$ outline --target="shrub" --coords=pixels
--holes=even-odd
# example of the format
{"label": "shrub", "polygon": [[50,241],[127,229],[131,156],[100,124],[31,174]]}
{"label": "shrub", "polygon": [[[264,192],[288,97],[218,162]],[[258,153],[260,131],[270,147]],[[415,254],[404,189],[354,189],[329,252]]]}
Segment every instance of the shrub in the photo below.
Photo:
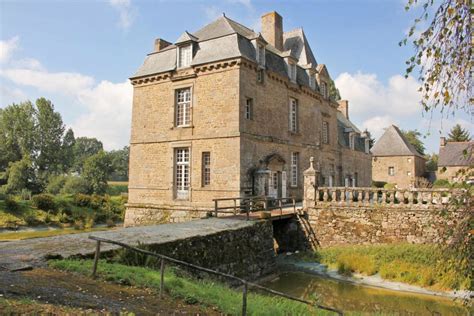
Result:
{"label": "shrub", "polygon": [[444,179],[437,179],[433,184],[433,188],[449,188],[450,186],[450,184],[448,180]]}
{"label": "shrub", "polygon": [[391,183],[387,183],[382,187],[385,189],[391,190],[395,189],[395,184]]}
{"label": "shrub", "polygon": [[6,197],[5,200],[5,202],[6,210],[10,212],[15,213],[19,211],[20,211],[20,206],[17,201],[10,197]]}
{"label": "shrub", "polygon": [[87,181],[84,179],[80,177],[69,177],[65,182],[63,187],[61,191],[61,193],[66,194],[86,194],[90,193],[90,187]]}
{"label": "shrub", "polygon": [[90,195],[78,193],[79,194],[75,194],[73,200],[74,205],[82,207],[90,207],[92,204],[92,198]]}
{"label": "shrub", "polygon": [[31,200],[32,194],[33,193],[29,190],[25,188],[21,190],[20,195],[20,196],[22,200]]}
{"label": "shrub", "polygon": [[114,183],[109,183],[106,192],[108,195],[115,196],[121,195],[123,193],[127,193],[128,191],[128,184]]}
{"label": "shrub", "polygon": [[109,201],[107,196],[102,196],[95,194],[94,194],[91,196],[91,200],[90,205],[93,209],[98,210],[103,208]]}
{"label": "shrub", "polygon": [[41,210],[49,212],[50,211],[55,211],[57,210],[57,206],[52,195],[48,194],[39,194],[34,196],[33,196],[32,200],[33,202],[33,206]]}
{"label": "shrub", "polygon": [[62,189],[64,186],[68,178],[66,176],[62,175],[57,175],[59,176],[54,176],[50,177],[48,185],[46,187],[46,192],[52,194],[59,194]]}
{"label": "shrub", "polygon": [[386,182],[382,181],[372,181],[372,187],[379,188],[384,188],[385,184],[387,184]]}

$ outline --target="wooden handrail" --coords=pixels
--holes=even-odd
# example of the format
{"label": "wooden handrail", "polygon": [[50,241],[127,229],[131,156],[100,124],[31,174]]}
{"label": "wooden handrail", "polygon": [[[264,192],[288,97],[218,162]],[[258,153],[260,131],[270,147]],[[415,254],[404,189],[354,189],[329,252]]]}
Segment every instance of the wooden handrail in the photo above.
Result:
{"label": "wooden handrail", "polygon": [[255,283],[250,282],[246,280],[227,273],[219,272],[215,270],[203,267],[180,260],[168,256],[142,249],[117,241],[116,241],[94,236],[89,236],[89,239],[97,241],[94,259],[92,277],[95,278],[97,273],[97,269],[100,255],[100,246],[101,242],[114,244],[126,249],[161,259],[160,270],[160,298],[161,300],[164,290],[164,279],[165,261],[171,262],[175,264],[187,267],[196,270],[216,275],[236,281],[242,284],[243,288],[242,305],[242,315],[247,316],[247,292],[249,287],[257,288],[274,295],[280,296],[284,298],[296,301],[321,309],[334,312],[339,315],[343,315],[342,312],[334,308],[325,306],[280,292],[262,286]]}

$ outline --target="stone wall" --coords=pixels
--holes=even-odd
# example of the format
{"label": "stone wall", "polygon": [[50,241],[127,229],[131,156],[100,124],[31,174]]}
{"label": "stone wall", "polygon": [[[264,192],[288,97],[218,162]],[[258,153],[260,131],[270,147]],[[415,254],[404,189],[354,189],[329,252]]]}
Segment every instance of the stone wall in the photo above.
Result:
{"label": "stone wall", "polygon": [[451,199],[457,199],[459,191],[451,191],[447,189],[392,189],[337,187],[317,187],[318,172],[311,161],[310,166],[304,173],[304,181],[305,193],[303,206],[304,216],[311,229],[312,235],[307,237],[314,238],[319,246],[324,247],[336,245],[394,243],[404,242],[415,243],[438,243],[446,239],[448,231],[454,228],[462,215],[462,211],[448,210]]}
{"label": "stone wall", "polygon": [[[380,156],[372,158],[372,172],[374,181],[380,181],[395,184],[400,188],[407,188],[414,184],[417,177],[422,177],[425,171],[425,161],[423,158],[415,156],[391,156],[383,157]],[[389,175],[388,171],[389,167],[394,167],[394,175]]]}
{"label": "stone wall", "polygon": [[127,203],[127,211],[125,214],[124,223],[124,227],[139,226],[159,224],[185,222],[198,219],[207,218],[211,209],[186,207],[187,206],[178,207],[174,205],[157,205],[135,204]]}
{"label": "stone wall", "polygon": [[271,221],[259,221],[242,228],[226,230],[204,236],[196,236],[157,245],[153,245],[149,246],[152,250],[169,256],[173,258],[240,277],[250,280],[254,280],[273,272],[275,268],[275,256],[273,246],[273,231]]}
{"label": "stone wall", "polygon": [[321,247],[337,245],[395,243],[405,242],[412,243],[439,243],[446,234],[448,229],[454,227],[460,213],[451,212],[448,216],[442,216],[440,208],[419,208],[415,207],[407,208],[385,206],[371,207],[358,206],[346,207],[340,207],[322,204],[306,210],[309,222]]}

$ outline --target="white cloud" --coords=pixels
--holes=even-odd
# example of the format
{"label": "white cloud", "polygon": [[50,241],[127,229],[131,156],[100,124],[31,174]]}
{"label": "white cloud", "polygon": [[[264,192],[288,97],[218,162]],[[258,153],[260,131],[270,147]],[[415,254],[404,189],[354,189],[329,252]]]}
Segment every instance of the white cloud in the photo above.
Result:
{"label": "white cloud", "polygon": [[28,100],[27,96],[21,89],[4,85],[0,85],[0,109],[1,107],[5,107],[8,105],[12,103],[19,103]]}
{"label": "white cloud", "polygon": [[127,29],[133,24],[137,14],[137,11],[135,7],[131,5],[131,0],[109,0],[109,4],[116,10],[118,11],[119,15],[119,22],[118,24],[120,28]]}
{"label": "white cloud", "polygon": [[129,143],[132,101],[132,86],[128,81],[121,83],[114,83],[107,81],[103,81],[93,88],[83,90],[78,93],[78,99],[80,104],[87,108],[86,113],[75,120],[72,124],[73,129],[75,133],[82,136],[95,137],[103,141],[104,145],[107,149],[119,148]]}
{"label": "white cloud", "polygon": [[397,125],[399,123],[391,117],[387,115],[384,116],[375,116],[370,118],[366,120],[362,123],[362,130],[366,129],[370,131],[372,137],[376,139],[378,139],[384,132],[387,127],[393,124]]}
{"label": "white cloud", "polygon": [[351,105],[350,109],[351,113],[370,116],[377,115],[412,115],[416,113],[421,113],[421,108],[418,103],[420,99],[420,95],[417,90],[419,86],[418,82],[412,77],[406,78],[400,75],[395,75],[390,78],[387,86],[380,82],[375,74],[356,73],[356,74],[343,73],[336,78],[335,82],[340,92],[343,99],[348,99]]}
{"label": "white cloud", "polygon": [[11,57],[14,51],[18,49],[19,43],[19,38],[20,37],[16,36],[8,40],[4,40],[0,41],[0,63],[7,62]]}

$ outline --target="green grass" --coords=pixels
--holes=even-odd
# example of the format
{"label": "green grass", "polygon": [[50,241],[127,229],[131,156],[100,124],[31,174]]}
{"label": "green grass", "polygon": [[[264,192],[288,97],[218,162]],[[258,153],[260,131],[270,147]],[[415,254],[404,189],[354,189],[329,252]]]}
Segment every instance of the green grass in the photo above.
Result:
{"label": "green grass", "polygon": [[[172,268],[167,268],[165,275],[165,289],[168,294],[174,297],[178,297],[191,304],[199,304],[207,306],[217,307],[223,314],[237,315],[241,314],[242,294],[238,289],[233,289],[223,284],[216,282],[197,280],[178,276]],[[99,278],[108,281],[117,283],[158,290],[160,286],[160,274],[159,272],[149,268],[138,267],[100,261],[98,271]],[[278,297],[273,296],[269,296],[253,293],[249,293],[248,298],[248,308],[247,310],[249,315],[333,315],[326,311],[314,309],[304,304]],[[66,271],[79,273],[85,275],[90,275],[92,267],[92,260],[53,260],[49,262],[50,267]]]}
{"label": "green grass", "polygon": [[87,232],[102,231],[109,229],[104,227],[100,227],[98,228],[93,228],[89,229],[79,230],[72,228],[59,229],[39,231],[28,231],[12,232],[0,233],[0,242],[6,241],[19,240],[48,237],[57,236],[61,235],[83,233]]}
{"label": "green grass", "polygon": [[453,259],[447,259],[437,245],[394,244],[388,245],[352,246],[345,246],[331,247],[319,250],[314,259],[331,267],[336,269],[342,274],[349,275],[354,272],[360,273],[366,275],[373,275],[378,273],[382,278],[389,280],[402,282],[438,290],[468,289],[470,285],[471,280],[458,274],[454,268],[456,261]]}
{"label": "green grass", "polygon": [[109,181],[108,183],[107,194],[109,194],[111,196],[116,196],[121,194],[122,193],[128,193],[128,182],[126,181]]}

